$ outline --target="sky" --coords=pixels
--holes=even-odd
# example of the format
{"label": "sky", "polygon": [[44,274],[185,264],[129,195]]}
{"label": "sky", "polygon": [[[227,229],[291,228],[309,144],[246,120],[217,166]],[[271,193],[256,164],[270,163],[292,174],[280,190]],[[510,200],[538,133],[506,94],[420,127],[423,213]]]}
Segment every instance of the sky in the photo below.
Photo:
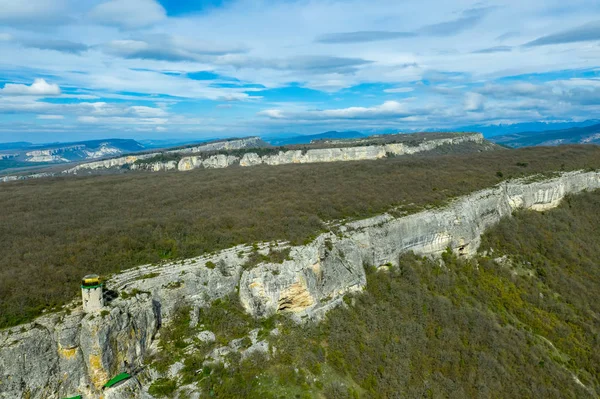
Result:
{"label": "sky", "polygon": [[505,0],[501,1],[383,0],[37,0],[0,0],[0,141],[50,142],[114,137],[143,139],[202,138],[290,133],[308,134],[334,130],[357,130],[365,132],[445,129],[460,126],[506,124],[536,121],[581,121],[600,117],[600,2],[596,0]]}

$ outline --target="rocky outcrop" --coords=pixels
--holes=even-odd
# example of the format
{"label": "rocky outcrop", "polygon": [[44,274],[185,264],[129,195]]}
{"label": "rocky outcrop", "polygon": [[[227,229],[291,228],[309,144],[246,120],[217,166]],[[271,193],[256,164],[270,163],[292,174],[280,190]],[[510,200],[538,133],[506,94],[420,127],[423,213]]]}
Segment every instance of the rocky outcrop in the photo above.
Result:
{"label": "rocky outcrop", "polygon": [[455,137],[441,139],[429,140],[414,146],[402,143],[391,144],[335,148],[312,149],[305,151],[300,150],[282,151],[275,155],[266,155],[261,157],[255,153],[245,153],[240,162],[240,166],[253,166],[262,164],[271,165],[277,165],[299,163],[333,162],[346,161],[374,160],[384,158],[390,155],[394,156],[415,154],[420,152],[429,151],[444,145],[458,145],[469,142],[480,144],[484,142],[483,134],[475,133],[473,134],[462,134]]}
{"label": "rocky outcrop", "polygon": [[89,399],[98,397],[102,387],[110,378],[122,371],[133,372],[141,366],[147,349],[157,329],[160,315],[152,305],[153,301],[149,295],[140,295],[128,301],[118,301],[103,313],[84,315],[80,308],[68,315],[54,315],[38,318],[35,322],[0,333],[0,398],[61,398],[82,394]]}
{"label": "rocky outcrop", "polygon": [[76,174],[82,171],[89,171],[115,168],[119,168],[128,165],[133,165],[136,161],[140,160],[149,159],[160,154],[158,153],[151,153],[153,154],[134,155],[115,158],[81,164],[74,167],[66,170],[61,173],[68,174]]}
{"label": "rocky outcrop", "polygon": [[[399,156],[431,151],[442,146],[457,146],[467,143],[480,144],[483,151],[491,148],[484,145],[485,141],[482,135],[478,133],[465,133],[446,138],[426,140],[418,143],[399,143],[376,145],[362,145],[346,147],[280,151],[276,154],[265,155],[261,156],[255,152],[247,151],[241,158],[231,155],[220,154],[207,156],[203,155],[192,155],[182,157],[179,161],[171,160],[164,161],[152,159],[162,156],[192,154],[213,151],[240,150],[260,147],[264,145],[261,139],[256,137],[209,143],[193,147],[160,152],[126,156],[84,163],[63,171],[62,174],[77,174],[112,169],[127,168],[131,170],[142,170],[155,172],[175,170],[182,171],[187,171],[200,168],[224,168],[239,164],[243,167],[262,165],[269,165],[273,166],[289,164],[373,160],[381,159],[390,156]],[[40,173],[38,176],[34,175],[10,176],[0,177],[0,182],[10,181],[41,177]],[[47,176],[54,176],[56,173],[48,173]]]}
{"label": "rocky outcrop", "polygon": [[195,156],[185,157],[181,159],[177,165],[177,169],[180,171],[186,171],[202,167],[207,168],[225,168],[230,166],[237,162],[240,158],[233,156],[220,154],[204,158],[200,156]]}
{"label": "rocky outcrop", "polygon": [[236,150],[250,148],[255,148],[264,146],[266,144],[258,137],[250,137],[242,139],[227,140],[208,143],[197,146],[174,150],[168,151],[166,153],[191,154],[201,152],[219,151],[228,150]]}
{"label": "rocky outcrop", "polygon": [[35,173],[37,174],[23,175],[14,175],[0,176],[0,182],[6,182],[22,180],[33,179],[51,177],[55,175],[51,173]]}
{"label": "rocky outcrop", "polygon": [[176,170],[178,163],[175,161],[170,161],[166,162],[157,162],[139,163],[135,163],[129,166],[131,170],[143,170],[155,172],[163,171]]}
{"label": "rocky outcrop", "polygon": [[[376,266],[398,263],[400,254],[412,251],[418,254],[436,256],[449,248],[458,255],[470,256],[476,253],[482,232],[517,209],[545,210],[557,206],[567,194],[600,188],[600,172],[571,172],[546,180],[525,180],[506,182],[455,200],[447,206],[397,218],[387,214],[339,225],[335,232],[323,233],[308,245],[290,247],[289,258],[281,263],[263,263],[249,269],[244,267],[252,248],[247,246],[238,246],[215,254],[160,266],[144,266],[118,274],[108,281],[108,287],[122,294],[97,313],[84,315],[76,303],[69,306],[71,310],[38,318],[35,322],[0,332],[0,398],[44,398],[53,399],[83,394],[85,398],[100,398],[102,387],[108,379],[121,372],[129,372],[136,377],[119,387],[104,391],[104,398],[136,398],[149,397],[146,389],[149,376],[143,365],[147,354],[156,349],[153,343],[162,325],[169,323],[176,309],[183,304],[192,306],[191,323],[198,322],[198,311],[216,299],[237,292],[245,310],[257,317],[266,317],[279,312],[289,314],[297,320],[318,319],[330,309],[341,304],[346,293],[361,290],[366,284],[365,264]],[[285,248],[286,243],[269,243],[258,247],[261,252]],[[252,343],[256,350],[264,350],[264,345],[255,339]],[[203,333],[202,339],[214,339],[208,331]],[[213,354],[216,359],[221,352]]]}
{"label": "rocky outcrop", "polygon": [[[163,152],[158,152],[120,157],[93,162],[84,163],[64,171],[61,173],[70,174],[75,174],[88,171],[119,168],[127,166],[131,169],[140,170],[160,171],[176,169],[173,165],[174,161],[145,163],[139,162],[157,157],[166,154],[174,155],[181,154],[189,154],[216,151],[234,150],[259,147],[263,146],[262,140],[258,137],[248,137],[250,138],[228,140],[213,142],[192,147],[175,149]],[[194,161],[190,161],[188,165],[199,166],[209,167],[220,167],[211,165],[221,165],[210,157],[204,160],[200,159],[202,157],[188,157],[191,158],[199,158]],[[189,160],[187,157],[180,161]]]}
{"label": "rocky outcrop", "polygon": [[[429,140],[413,145],[405,143],[374,145],[365,145],[349,147],[281,151],[276,154],[261,156],[254,152],[249,151],[240,158],[235,156],[222,154],[205,157],[201,155],[183,157],[177,165],[176,169],[180,171],[186,171],[199,168],[224,168],[236,164],[244,167],[264,164],[273,166],[286,164],[373,160],[392,156],[409,155],[433,150],[441,146],[468,143],[481,144],[485,141],[482,134],[476,133],[467,134],[457,134],[453,137]],[[156,157],[162,153],[151,153],[142,155],[123,157],[82,164],[68,170],[62,173],[77,173],[84,170],[92,170],[117,168],[129,165],[130,169],[155,171],[174,170],[173,161],[145,163],[135,162]],[[196,147],[167,151],[166,154],[187,154],[223,150],[236,150],[257,147],[261,146],[262,141],[258,137],[245,139],[211,143]]]}

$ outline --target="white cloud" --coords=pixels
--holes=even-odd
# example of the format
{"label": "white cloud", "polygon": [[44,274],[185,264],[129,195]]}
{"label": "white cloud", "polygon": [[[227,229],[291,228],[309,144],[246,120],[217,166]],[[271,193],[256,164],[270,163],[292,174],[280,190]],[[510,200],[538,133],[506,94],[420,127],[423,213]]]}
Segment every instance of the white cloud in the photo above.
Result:
{"label": "white cloud", "polygon": [[38,96],[57,96],[61,94],[61,91],[59,86],[55,84],[51,84],[47,83],[44,79],[35,79],[33,83],[29,86],[22,84],[15,84],[9,83],[5,84],[4,88],[0,90],[0,94],[7,95],[15,95]]}
{"label": "white cloud", "polygon": [[[534,0],[527,2],[495,1],[498,7],[485,13],[485,23],[478,23],[483,15],[464,10],[478,7],[476,0],[461,2],[399,2],[395,0],[295,1],[235,0],[207,11],[169,17],[155,0],[0,0],[0,71],[3,81],[14,81],[0,92],[0,114],[12,114],[0,121],[0,130],[11,130],[17,114],[35,126],[37,115],[64,115],[72,129],[78,129],[77,116],[96,123],[99,131],[108,126],[147,127],[145,119],[169,120],[169,133],[174,125],[192,132],[245,131],[297,126],[315,131],[327,128],[391,128],[398,125],[432,127],[482,121],[507,121],[554,116],[567,119],[598,115],[598,81],[566,80],[568,76],[591,76],[582,72],[600,66],[600,53],[596,42],[563,43],[559,46],[521,46],[533,40],[555,34],[565,27],[575,27],[600,18],[600,2],[592,0],[573,0],[566,9],[560,0]],[[30,83],[35,76],[51,77],[66,92],[61,99],[94,101],[70,104],[55,104],[38,100]],[[383,104],[385,99],[400,99],[412,89],[413,102]],[[192,72],[211,71],[207,80],[191,80]],[[233,108],[216,110],[224,100],[240,100]],[[424,27],[430,35],[402,35],[397,32],[417,32]],[[544,84],[546,71],[562,81]],[[507,34],[506,21],[510,21],[520,31]],[[262,87],[285,90],[252,93]],[[27,86],[21,85],[23,76],[31,76]],[[327,44],[314,42],[317,37],[329,39]],[[296,109],[289,101],[303,101]],[[31,95],[9,95],[10,90]],[[521,80],[517,75],[537,73]],[[197,113],[206,117],[196,122]],[[186,106],[171,106],[184,101]],[[321,91],[313,94],[305,88]],[[459,40],[448,33],[461,35]]]}
{"label": "white cloud", "polygon": [[109,117],[83,116],[76,118],[79,122],[87,124],[117,125],[163,125],[168,123],[168,119],[164,118],[146,118],[124,117],[113,116]]}
{"label": "white cloud", "polygon": [[154,24],[166,18],[166,11],[159,3],[153,0],[112,0],[100,4],[91,10],[89,16],[95,21],[103,24],[120,26],[118,27],[129,29],[139,28]]}
{"label": "white cloud", "polygon": [[99,118],[92,116],[81,116],[77,118],[78,121],[84,123],[98,123],[99,119]]}
{"label": "white cloud", "polygon": [[167,115],[167,112],[163,109],[144,106],[132,106],[128,109],[133,113],[141,117],[163,117]]}
{"label": "white cloud", "polygon": [[396,88],[386,89],[383,91],[386,93],[405,93],[414,91],[414,88],[406,87],[398,87],[400,88]]}
{"label": "white cloud", "polygon": [[41,24],[51,24],[64,22],[67,18],[67,12],[68,0],[0,0],[0,22],[9,25],[26,25],[33,26]]}
{"label": "white cloud", "polygon": [[465,111],[475,112],[476,111],[482,111],[484,107],[485,97],[478,93],[470,92],[465,95],[464,107]]}
{"label": "white cloud", "polygon": [[403,118],[411,115],[411,111],[403,104],[396,101],[387,101],[380,105],[371,107],[351,107],[338,109],[299,111],[292,111],[288,112],[276,109],[265,110],[258,113],[259,116],[265,116],[272,119],[364,119],[375,119],[388,117],[393,118]]}
{"label": "white cloud", "polygon": [[267,110],[259,111],[258,115],[263,116],[265,116],[274,119],[282,119],[286,118],[286,116],[283,111],[275,109],[271,109]]}
{"label": "white cloud", "polygon": [[99,46],[105,53],[129,59],[144,59],[175,62],[184,61],[210,61],[209,56],[214,56],[239,53],[248,51],[243,45],[235,44],[234,45],[222,44],[178,36],[161,34],[157,35],[147,35],[139,39],[114,40]]}
{"label": "white cloud", "polygon": [[50,114],[46,115],[41,114],[43,115],[37,115],[37,119],[48,120],[60,120],[64,119],[64,116],[62,115],[54,115]]}

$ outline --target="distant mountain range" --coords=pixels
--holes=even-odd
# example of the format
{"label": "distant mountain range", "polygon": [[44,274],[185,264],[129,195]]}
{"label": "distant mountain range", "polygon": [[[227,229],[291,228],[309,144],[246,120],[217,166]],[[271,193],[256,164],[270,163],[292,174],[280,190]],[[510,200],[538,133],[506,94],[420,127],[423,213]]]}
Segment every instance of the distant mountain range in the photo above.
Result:
{"label": "distant mountain range", "polygon": [[467,131],[480,132],[486,137],[501,136],[514,134],[524,132],[538,132],[552,130],[562,130],[580,127],[585,127],[600,124],[600,120],[596,119],[587,120],[578,122],[569,121],[557,122],[528,122],[512,124],[477,125],[465,126],[453,129],[445,129],[442,131]]}
{"label": "distant mountain range", "polygon": [[491,137],[488,140],[510,147],[515,148],[527,146],[554,146],[564,144],[600,144],[600,124],[590,126],[569,128],[567,129],[539,131],[530,131]]}
{"label": "distant mountain range", "polygon": [[74,162],[98,159],[120,155],[126,153],[132,153],[145,150],[145,147],[137,141],[129,139],[106,139],[65,143],[35,144],[25,142],[5,143],[0,143],[0,170],[12,168],[20,168],[38,165],[60,164]]}

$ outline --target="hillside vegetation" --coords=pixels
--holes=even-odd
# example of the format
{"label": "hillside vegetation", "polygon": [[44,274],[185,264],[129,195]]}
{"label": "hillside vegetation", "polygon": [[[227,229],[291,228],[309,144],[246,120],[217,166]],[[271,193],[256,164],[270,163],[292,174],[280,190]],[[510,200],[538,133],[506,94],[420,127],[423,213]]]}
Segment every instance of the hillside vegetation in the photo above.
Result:
{"label": "hillside vegetation", "polygon": [[327,228],[324,221],[348,218],[363,218],[394,208],[397,215],[445,203],[448,199],[490,186],[508,178],[555,171],[600,168],[600,148],[593,146],[574,146],[557,148],[538,148],[436,157],[407,157],[373,161],[244,168],[234,168],[176,173],[57,178],[6,183],[0,189],[0,327],[4,327],[30,320],[46,309],[54,308],[70,300],[78,293],[80,277],[91,272],[107,274],[143,264],[194,256],[239,244],[282,239],[302,244]]}
{"label": "hillside vegetation", "polygon": [[[346,296],[346,306],[332,310],[322,323],[298,326],[280,317],[257,322],[246,316],[234,298],[218,301],[201,313],[201,327],[189,328],[189,311],[182,308],[175,322],[161,332],[161,352],[148,363],[160,371],[179,360],[185,364],[177,380],[162,379],[151,385],[150,392],[160,397],[169,397],[180,384],[198,384],[206,398],[325,398],[329,399],[382,398],[597,398],[600,391],[600,264],[600,190],[567,198],[559,208],[543,213],[528,211],[517,212],[512,219],[505,219],[484,236],[480,254],[471,260],[458,259],[450,252],[444,254],[442,263],[410,254],[400,257],[400,266],[377,269],[372,265],[365,265],[368,274],[367,291]],[[256,354],[243,360],[234,353],[227,358],[228,366],[203,364],[203,358],[213,347],[242,336],[255,327],[276,348],[269,356]],[[202,327],[216,332],[217,344],[198,344],[192,351],[189,344]],[[276,325],[279,334],[268,333]]]}

